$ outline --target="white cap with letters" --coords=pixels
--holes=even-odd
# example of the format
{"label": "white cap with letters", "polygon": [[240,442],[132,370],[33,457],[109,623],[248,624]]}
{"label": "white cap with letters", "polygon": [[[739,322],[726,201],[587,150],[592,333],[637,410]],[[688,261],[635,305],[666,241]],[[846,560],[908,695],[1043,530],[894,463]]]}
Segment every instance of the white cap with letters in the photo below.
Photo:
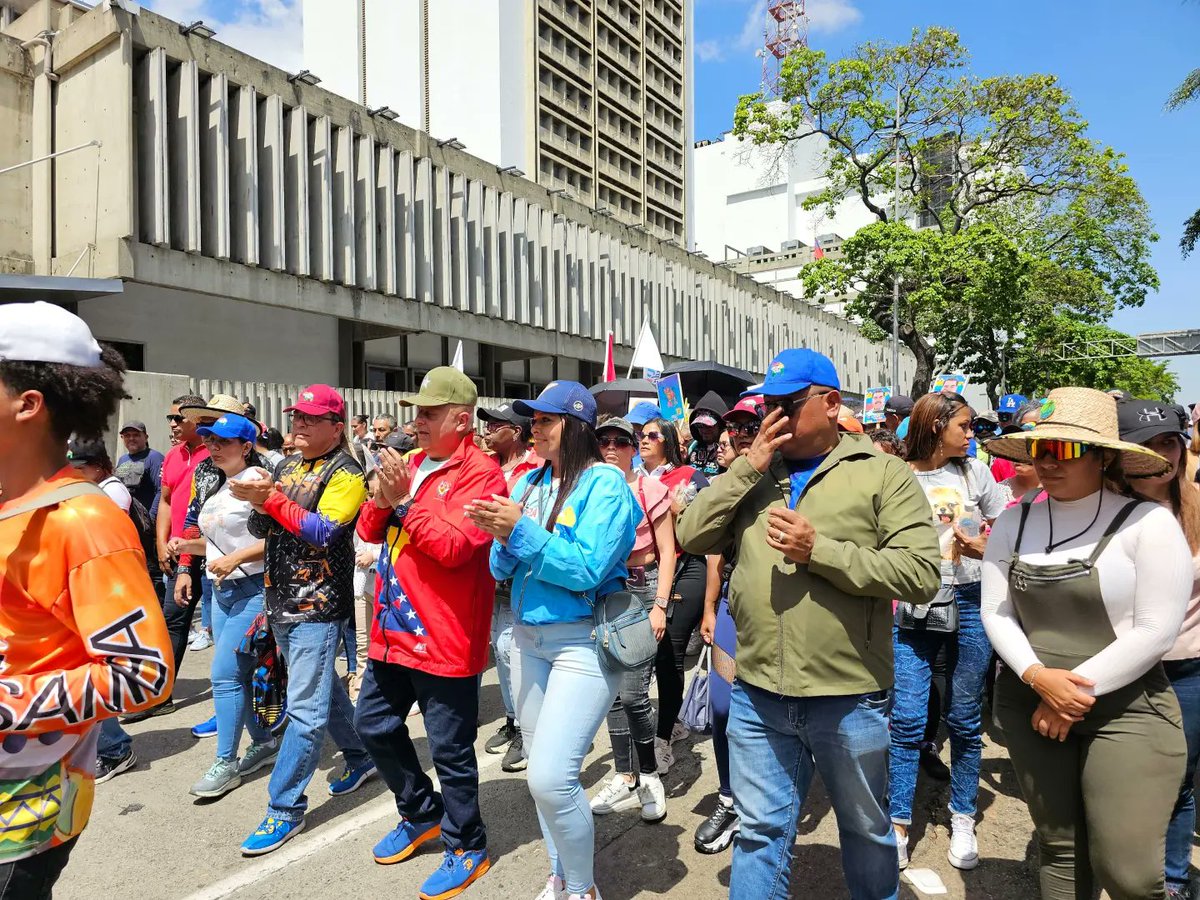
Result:
{"label": "white cap with letters", "polygon": [[56,305],[42,301],[30,303],[13,303],[0,305],[0,361],[18,361],[56,363],[86,368],[95,368],[101,366],[101,349],[87,325],[81,318]]}

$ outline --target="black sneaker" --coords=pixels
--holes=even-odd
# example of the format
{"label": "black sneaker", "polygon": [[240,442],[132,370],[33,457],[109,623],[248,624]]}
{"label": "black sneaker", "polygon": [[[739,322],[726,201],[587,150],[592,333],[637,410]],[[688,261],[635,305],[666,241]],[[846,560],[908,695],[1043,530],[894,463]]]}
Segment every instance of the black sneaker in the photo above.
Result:
{"label": "black sneaker", "polygon": [[719,798],[716,807],[710,817],[698,827],[694,837],[695,848],[700,852],[706,854],[720,853],[730,846],[740,827],[740,820],[732,805]]}
{"label": "black sneaker", "polygon": [[122,756],[114,758],[98,757],[96,767],[95,784],[103,783],[135,767],[137,763],[137,758],[131,750]]}
{"label": "black sneaker", "polygon": [[523,737],[518,729],[511,741],[500,766],[504,772],[519,772],[525,770],[528,764],[523,747]]}
{"label": "black sneaker", "polygon": [[122,724],[134,724],[148,719],[152,717],[169,714],[175,712],[175,707],[173,700],[169,699],[163,703],[148,709],[125,716],[121,719]]}
{"label": "black sneaker", "polygon": [[512,719],[506,719],[506,721],[492,737],[487,740],[484,746],[485,752],[492,754],[499,754],[504,752],[509,745],[519,733]]}
{"label": "black sneaker", "polygon": [[945,782],[950,780],[951,776],[950,770],[940,757],[935,749],[923,747],[920,752],[920,768],[932,779]]}

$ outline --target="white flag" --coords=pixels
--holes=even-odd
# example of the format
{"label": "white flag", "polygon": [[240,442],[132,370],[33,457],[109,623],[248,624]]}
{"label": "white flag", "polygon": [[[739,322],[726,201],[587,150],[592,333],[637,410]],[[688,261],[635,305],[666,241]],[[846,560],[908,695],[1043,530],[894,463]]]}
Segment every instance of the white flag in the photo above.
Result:
{"label": "white flag", "polygon": [[656,378],[664,368],[664,364],[650,325],[649,320],[645,320],[641,328],[633,356],[630,368],[639,367],[646,371],[647,377],[651,377],[649,371],[654,371]]}
{"label": "white flag", "polygon": [[461,372],[464,372],[463,353],[463,345],[461,340],[459,340],[457,346],[451,365],[454,368]]}

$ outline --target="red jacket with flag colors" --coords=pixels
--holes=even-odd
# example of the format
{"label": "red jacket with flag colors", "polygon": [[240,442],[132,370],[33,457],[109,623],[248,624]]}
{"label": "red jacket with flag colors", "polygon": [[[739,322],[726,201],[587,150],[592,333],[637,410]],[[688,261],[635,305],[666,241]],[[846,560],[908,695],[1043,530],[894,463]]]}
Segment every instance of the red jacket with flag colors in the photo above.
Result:
{"label": "red jacket with flag colors", "polygon": [[[469,440],[464,440],[444,466],[428,475],[419,487],[403,521],[389,508],[380,508],[372,499],[363,506],[357,525],[358,534],[366,541],[383,544],[377,569],[376,595],[369,653],[371,659],[410,667],[430,674],[447,677],[475,676],[486,667],[495,587],[489,568],[490,535],[477,528],[466,515],[465,507],[470,501],[489,498],[494,494],[507,495],[505,480],[498,464]],[[408,463],[414,473],[425,457],[424,451],[414,454]]]}

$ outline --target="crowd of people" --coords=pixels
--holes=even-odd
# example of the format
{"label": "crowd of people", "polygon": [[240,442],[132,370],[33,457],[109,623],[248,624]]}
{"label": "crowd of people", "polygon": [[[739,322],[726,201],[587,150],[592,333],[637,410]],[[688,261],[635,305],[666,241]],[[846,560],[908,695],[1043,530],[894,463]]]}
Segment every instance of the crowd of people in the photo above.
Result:
{"label": "crowd of people", "polygon": [[[1010,394],[981,414],[955,392],[890,398],[882,422],[865,425],[844,403],[834,362],[809,348],[780,352],[761,383],[736,396],[704,395],[681,423],[647,401],[604,415],[584,384],[554,381],[537,397],[480,409],[475,384],[454,367],[435,368],[403,403],[413,417],[350,415],[335,388],[314,383],[289,405],[286,435],[260,424],[254,408],[231,396],[178,396],[166,414],[173,442],[165,454],[150,448],[144,422],[125,422],[119,434],[126,451],[114,466],[102,437],[122,398],[123,361],[65,309],[39,303],[0,307],[0,636],[4,650],[0,695],[0,817],[23,825],[0,834],[0,898],[47,898],[90,814],[94,787],[138,765],[133,739],[120,724],[174,712],[172,686],[189,648],[211,647],[212,718],[191,728],[195,738],[214,738],[213,764],[189,787],[195,797],[220,798],[269,766],[265,815],[240,846],[246,857],[272,853],[304,829],[308,789],[327,733],[345,763],[328,792],[345,796],[377,776],[395,796],[397,822],[372,849],[377,864],[400,864],[429,844],[443,849],[419,896],[449,900],[487,874],[493,862],[478,788],[481,674],[494,658],[505,719],[481,748],[526,777],[547,853],[547,879],[536,900],[596,899],[594,816],[636,813],[649,825],[668,817],[667,775],[684,726],[685,668],[694,634],[705,644],[715,801],[693,836],[698,853],[733,851],[729,895],[737,900],[787,897],[798,818],[819,771],[837,819],[844,876],[852,898],[898,897],[919,773],[949,782],[950,865],[969,872],[988,854],[975,834],[986,710],[994,717],[1036,828],[1041,897],[1188,898],[1195,814],[1192,784],[1200,751],[1200,508],[1197,415],[1179,406],[1066,385],[1035,401]],[[580,772],[603,725],[612,747],[612,771],[587,795]],[[408,725],[420,713],[438,783],[425,773]]]}

